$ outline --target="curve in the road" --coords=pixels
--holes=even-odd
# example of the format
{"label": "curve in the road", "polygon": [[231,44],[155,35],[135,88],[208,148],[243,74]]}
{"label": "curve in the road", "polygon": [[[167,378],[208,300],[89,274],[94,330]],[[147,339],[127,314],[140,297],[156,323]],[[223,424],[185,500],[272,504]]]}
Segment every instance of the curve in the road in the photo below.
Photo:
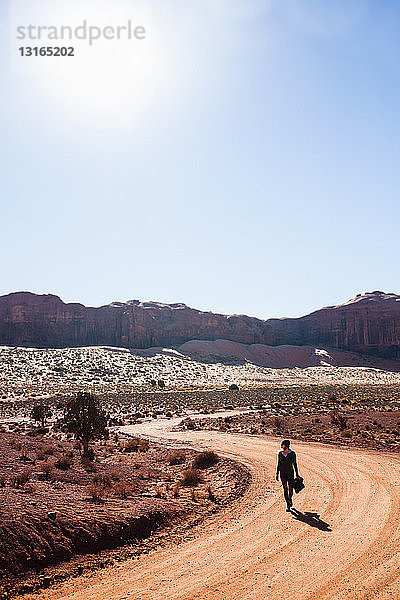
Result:
{"label": "curve in the road", "polygon": [[147,427],[146,433],[155,438],[169,439],[193,445],[198,448],[211,448],[228,457],[241,461],[253,471],[252,484],[242,497],[201,525],[189,539],[179,545],[159,549],[139,558],[73,581],[35,597],[44,600],[246,600],[323,600],[400,599],[400,536],[399,525],[400,459],[393,454],[343,449],[315,444],[295,443],[300,468],[306,482],[306,489],[294,499],[297,514],[286,514],[280,486],[274,481],[277,441],[262,437],[206,432],[170,432],[162,422]]}

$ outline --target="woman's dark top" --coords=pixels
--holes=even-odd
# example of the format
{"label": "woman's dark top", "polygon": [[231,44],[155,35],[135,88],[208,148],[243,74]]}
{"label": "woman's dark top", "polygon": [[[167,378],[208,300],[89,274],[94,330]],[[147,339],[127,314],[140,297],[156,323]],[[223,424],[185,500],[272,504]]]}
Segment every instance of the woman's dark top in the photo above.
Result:
{"label": "woman's dark top", "polygon": [[277,477],[280,473],[280,475],[287,478],[294,478],[294,469],[298,475],[298,472],[296,454],[292,449],[285,457],[281,450],[278,454]]}

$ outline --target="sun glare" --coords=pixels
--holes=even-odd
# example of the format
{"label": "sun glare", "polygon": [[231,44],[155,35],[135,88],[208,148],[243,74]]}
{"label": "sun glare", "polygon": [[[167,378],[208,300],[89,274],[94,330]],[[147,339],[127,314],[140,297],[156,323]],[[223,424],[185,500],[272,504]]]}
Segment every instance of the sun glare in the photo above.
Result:
{"label": "sun glare", "polygon": [[[34,57],[22,59],[13,51],[13,71],[27,75],[34,74],[41,84],[38,91],[66,113],[85,118],[112,122],[113,127],[119,121],[126,125],[132,125],[154,107],[161,99],[166,102],[171,91],[170,83],[173,79],[171,71],[172,63],[168,50],[168,41],[158,27],[148,3],[140,1],[130,2],[114,0],[106,2],[89,0],[84,3],[76,1],[40,0],[33,5],[23,0],[14,4],[13,31],[23,27],[21,35],[26,35],[24,39],[13,40],[13,45],[38,47],[59,46],[74,47],[74,57],[47,57],[35,61]],[[75,35],[78,26],[78,35],[87,39],[77,39]],[[33,29],[27,30],[29,24],[38,25]],[[135,27],[140,34],[135,38]],[[34,40],[27,36],[33,34]]]}

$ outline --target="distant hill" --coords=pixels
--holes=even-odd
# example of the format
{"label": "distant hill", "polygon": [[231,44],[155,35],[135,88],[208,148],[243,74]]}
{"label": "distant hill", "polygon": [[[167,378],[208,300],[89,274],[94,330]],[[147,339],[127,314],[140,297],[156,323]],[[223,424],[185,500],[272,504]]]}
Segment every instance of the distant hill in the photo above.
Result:
{"label": "distant hill", "polygon": [[196,310],[182,304],[166,304],[133,300],[124,303],[118,302],[97,308],[89,307],[76,303],[66,304],[56,295],[38,295],[28,292],[17,292],[0,297],[0,345],[53,348],[101,345],[135,348],[147,348],[157,346],[176,347],[192,340],[227,340],[244,344],[263,344],[271,346],[289,345],[326,347],[377,356],[393,360],[400,360],[400,295],[375,291],[357,297],[341,305],[326,307],[302,317],[263,320],[243,315],[229,316]]}

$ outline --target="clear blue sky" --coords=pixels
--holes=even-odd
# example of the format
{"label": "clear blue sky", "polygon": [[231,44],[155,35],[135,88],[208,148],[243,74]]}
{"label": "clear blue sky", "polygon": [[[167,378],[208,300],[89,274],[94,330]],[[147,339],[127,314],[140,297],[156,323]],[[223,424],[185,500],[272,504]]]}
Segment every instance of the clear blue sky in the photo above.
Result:
{"label": "clear blue sky", "polygon": [[[33,3],[4,0],[1,5],[1,93],[2,261],[1,294],[19,290],[58,294],[66,301],[78,301],[94,306],[131,298],[185,303],[200,309],[260,316],[298,316],[325,305],[339,303],[367,290],[400,291],[399,271],[400,129],[400,2],[385,0],[142,0],[75,1],[37,0]],[[24,18],[49,23],[56,21],[55,13],[66,22],[121,22],[130,18],[147,28],[145,41],[101,42],[73,58],[18,58],[14,27]],[[36,15],[29,14],[29,4],[35,5]]]}

